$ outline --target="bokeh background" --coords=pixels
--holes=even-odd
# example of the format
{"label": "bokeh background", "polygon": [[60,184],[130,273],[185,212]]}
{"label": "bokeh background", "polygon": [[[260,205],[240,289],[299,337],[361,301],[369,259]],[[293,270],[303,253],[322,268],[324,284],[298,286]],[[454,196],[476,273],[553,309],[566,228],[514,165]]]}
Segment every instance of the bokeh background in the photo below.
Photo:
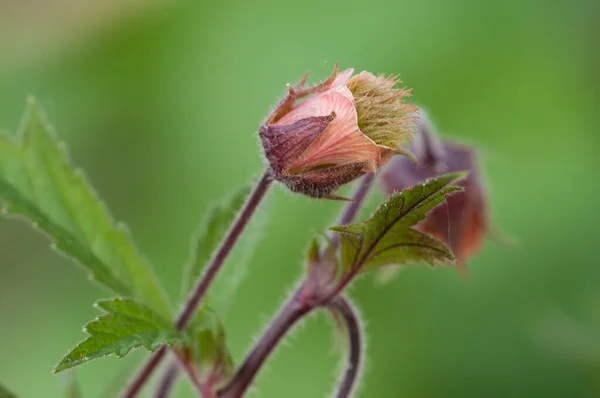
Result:
{"label": "bokeh background", "polygon": [[[490,241],[470,265],[469,281],[450,269],[406,268],[392,283],[379,287],[371,276],[358,281],[351,292],[366,319],[369,338],[366,372],[358,398],[512,397],[600,397],[600,273],[597,200],[599,175],[600,38],[600,2],[591,0],[425,1],[381,0],[332,2],[232,1],[215,2],[30,0],[24,1],[0,0],[0,127],[16,132],[27,93],[37,95],[61,138],[69,144],[74,162],[84,169],[117,218],[129,223],[141,249],[150,259],[175,303],[179,296],[181,270],[188,254],[189,238],[208,205],[259,174],[263,166],[256,135],[257,127],[286,85],[310,69],[315,80],[328,76],[336,59],[345,67],[399,74],[414,91],[413,101],[426,107],[446,136],[478,144],[483,150],[494,226],[519,242],[508,246]],[[0,219],[0,381],[21,397],[62,398],[61,377],[50,374],[51,367],[83,336],[80,327],[98,314],[90,304],[108,294],[87,282],[85,272],[49,250],[46,239],[19,221]],[[269,219],[262,242],[251,261],[250,272],[226,321],[234,357],[239,361],[301,271],[301,260],[310,238],[333,222],[342,205],[335,202],[317,202],[276,189],[261,210]],[[316,316],[261,371],[253,397],[321,397],[331,390],[343,357],[325,316]],[[145,354],[139,351],[124,359],[107,358],[82,367],[76,372],[86,398],[117,396],[111,386],[131,374]],[[182,384],[176,396],[192,397],[189,387]],[[371,210],[384,196],[375,194],[370,204]]]}

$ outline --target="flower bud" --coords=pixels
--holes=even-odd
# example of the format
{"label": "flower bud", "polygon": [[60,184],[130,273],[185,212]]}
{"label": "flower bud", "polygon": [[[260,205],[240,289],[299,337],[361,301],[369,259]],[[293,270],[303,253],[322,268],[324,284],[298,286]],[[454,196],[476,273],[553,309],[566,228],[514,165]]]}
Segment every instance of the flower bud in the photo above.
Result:
{"label": "flower bud", "polygon": [[468,176],[458,184],[465,190],[447,198],[447,203],[432,210],[428,215],[417,227],[420,231],[428,233],[449,245],[455,255],[458,265],[465,265],[466,261],[480,249],[484,237],[489,229],[488,210],[485,187],[482,183],[476,157],[476,150],[472,147],[453,143],[447,140],[441,140],[436,136],[428,119],[422,115],[418,123],[418,133],[409,149],[417,156],[418,164],[407,158],[398,157],[391,162],[382,173],[382,180],[385,190],[390,194],[418,184],[424,180],[444,173],[469,170]]}
{"label": "flower bud", "polygon": [[285,184],[290,190],[314,197],[330,197],[337,188],[368,172],[376,172],[406,142],[410,141],[414,128],[414,107],[401,101],[410,95],[409,90],[393,88],[400,81],[395,77],[374,76],[366,71],[352,77],[353,68],[338,73],[337,64],[329,79],[313,87],[304,88],[306,77],[296,86],[288,88],[288,93],[260,129],[260,135],[266,156],[275,179]]}

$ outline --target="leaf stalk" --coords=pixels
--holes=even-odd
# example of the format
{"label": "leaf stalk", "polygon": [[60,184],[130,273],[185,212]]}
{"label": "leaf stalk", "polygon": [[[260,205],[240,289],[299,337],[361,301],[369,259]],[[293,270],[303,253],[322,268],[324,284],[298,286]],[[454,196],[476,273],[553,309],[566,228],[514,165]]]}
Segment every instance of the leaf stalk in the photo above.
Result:
{"label": "leaf stalk", "polygon": [[[211,258],[203,273],[199,279],[177,318],[175,324],[178,331],[182,331],[189,323],[209,288],[238,239],[256,211],[259,205],[273,183],[273,178],[269,168],[264,173],[247,199],[243,207],[219,246]],[[156,368],[164,358],[167,350],[164,345],[145,363],[141,370],[122,394],[122,398],[133,398],[137,396]]]}

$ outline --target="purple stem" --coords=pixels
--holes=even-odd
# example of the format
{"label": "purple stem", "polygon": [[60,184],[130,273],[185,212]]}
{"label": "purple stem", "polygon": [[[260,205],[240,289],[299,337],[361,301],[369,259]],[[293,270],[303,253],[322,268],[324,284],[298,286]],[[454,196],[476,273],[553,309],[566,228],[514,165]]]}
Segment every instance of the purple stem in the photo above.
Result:
{"label": "purple stem", "polygon": [[230,382],[218,393],[218,398],[237,398],[242,397],[251,384],[254,378],[271,352],[275,349],[280,341],[295,324],[305,315],[315,308],[312,305],[305,303],[302,294],[304,285],[301,285],[275,317],[264,332],[260,339],[247,356],[243,363],[237,370]]}
{"label": "purple stem", "polygon": [[136,396],[141,390],[143,386],[148,380],[154,370],[162,360],[167,352],[167,346],[163,346],[157,350],[143,366],[131,383],[121,395],[122,398],[132,398]]}
{"label": "purple stem", "polygon": [[353,307],[351,302],[346,298],[342,296],[338,296],[327,306],[332,310],[340,314],[345,323],[347,333],[348,337],[349,355],[345,371],[342,379],[337,388],[335,398],[345,398],[350,397],[355,389],[358,376],[359,376],[362,363],[363,351],[363,341],[362,330],[360,324],[360,320],[356,311]]}
{"label": "purple stem", "polygon": [[[332,305],[335,310],[339,311],[348,326],[350,341],[351,353],[348,366],[340,386],[340,393],[350,393],[358,372],[361,354],[360,333],[356,335],[356,330],[360,331],[357,318],[348,301],[342,297],[330,297],[325,303],[312,295],[313,290],[307,288],[308,281],[303,281],[272,321],[256,344],[252,349],[227,385],[218,394],[218,398],[239,398],[243,396],[266,360],[282,339],[299,320],[317,308]],[[373,174],[367,174],[362,180],[353,197],[353,201],[343,212],[339,222],[342,225],[347,224],[353,220],[361,207],[374,180]],[[340,243],[334,236],[330,243],[334,248]],[[338,398],[345,397],[349,395],[338,395]],[[358,343],[354,340],[358,339]]]}
{"label": "purple stem", "polygon": [[190,357],[186,354],[182,352],[176,352],[176,356],[179,363],[181,367],[186,373],[189,379],[192,383],[197,392],[199,397],[206,398],[216,398],[213,389],[208,385],[202,382],[196,373],[196,371]]}
{"label": "purple stem", "polygon": [[169,365],[158,385],[158,388],[155,394],[155,398],[167,398],[169,397],[177,379],[179,375],[179,365],[174,361],[169,364]]}
{"label": "purple stem", "polygon": [[[345,225],[353,221],[363,204],[367,194],[369,191],[375,179],[375,175],[372,172],[364,176],[361,181],[359,186],[355,192],[351,203],[346,207],[341,216],[339,221],[339,225]],[[339,244],[339,235],[336,234],[331,237],[330,245],[335,249]]]}
{"label": "purple stem", "polygon": [[[261,201],[272,184],[273,180],[270,170],[266,170],[252,192],[247,199],[242,210],[240,212],[218,248],[211,258],[202,275],[175,322],[177,330],[183,330],[194,314],[201,301],[242,232],[252,217]],[[157,366],[162,360],[166,353],[166,347],[164,346],[157,351],[143,367],[131,384],[122,394],[122,398],[134,398],[140,391],[143,386],[148,380]]]}
{"label": "purple stem", "polygon": [[201,300],[205,295],[210,285],[218,273],[222,265],[230,253],[241,234],[254,214],[269,188],[272,184],[273,178],[270,170],[267,170],[257,184],[253,191],[246,200],[244,207],[233,223],[217,250],[213,255],[206,268],[176,321],[176,327],[178,331],[183,330],[195,312]]}

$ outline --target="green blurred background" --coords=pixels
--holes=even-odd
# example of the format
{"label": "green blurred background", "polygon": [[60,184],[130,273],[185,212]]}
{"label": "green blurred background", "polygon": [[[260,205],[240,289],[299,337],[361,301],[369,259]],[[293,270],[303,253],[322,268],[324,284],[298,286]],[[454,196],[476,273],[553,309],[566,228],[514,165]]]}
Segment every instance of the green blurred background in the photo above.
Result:
{"label": "green blurred background", "polygon": [[[74,162],[84,168],[117,219],[127,222],[175,302],[191,235],[208,204],[259,174],[263,166],[255,131],[288,82],[310,69],[315,80],[329,74],[336,59],[344,67],[399,74],[414,91],[414,101],[428,109],[445,136],[473,142],[485,149],[483,161],[491,192],[491,211],[496,227],[516,238],[519,245],[508,247],[490,241],[471,263],[471,279],[465,280],[452,270],[410,266],[388,285],[378,287],[371,276],[360,280],[351,291],[368,325],[367,371],[358,398],[514,397],[600,397],[600,269],[596,202],[600,143],[599,124],[600,4],[597,0],[421,1],[382,0],[334,2],[229,1],[184,3],[153,1],[0,0],[0,126],[13,132],[18,128],[26,94],[37,94],[60,137],[69,144]],[[87,282],[85,272],[49,250],[46,239],[19,221],[0,219],[0,381],[22,397],[62,397],[60,376],[51,375],[51,367],[83,336],[81,325],[98,314],[90,304],[108,294]],[[240,360],[302,270],[301,258],[310,238],[333,221],[343,204],[309,200],[276,188],[263,208],[270,220],[227,323],[234,358]],[[332,388],[343,354],[335,345],[331,325],[325,316],[316,316],[282,348],[259,375],[255,397],[321,397]],[[112,357],[81,367],[77,372],[85,397],[105,397],[111,383],[134,370],[145,354],[140,352],[119,361]],[[176,396],[192,397],[189,387],[182,385]],[[371,210],[383,196],[375,195],[370,205]]]}

